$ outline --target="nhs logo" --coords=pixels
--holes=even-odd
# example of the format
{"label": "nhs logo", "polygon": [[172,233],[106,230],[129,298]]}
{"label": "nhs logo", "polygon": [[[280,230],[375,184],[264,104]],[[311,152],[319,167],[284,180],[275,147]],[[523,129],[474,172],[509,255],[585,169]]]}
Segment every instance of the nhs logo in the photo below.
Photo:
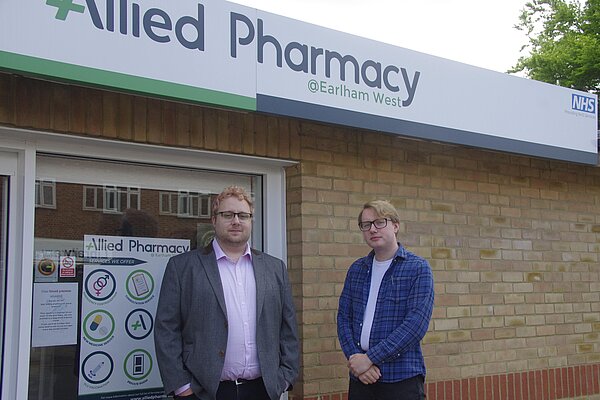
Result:
{"label": "nhs logo", "polygon": [[596,100],[594,97],[590,97],[576,94],[572,94],[572,100],[571,109],[575,110],[595,114],[596,110]]}

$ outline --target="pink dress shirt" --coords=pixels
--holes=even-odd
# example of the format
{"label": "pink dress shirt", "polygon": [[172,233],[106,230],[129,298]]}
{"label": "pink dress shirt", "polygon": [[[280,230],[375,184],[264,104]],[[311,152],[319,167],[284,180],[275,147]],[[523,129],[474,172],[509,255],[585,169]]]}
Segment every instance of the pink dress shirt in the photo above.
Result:
{"label": "pink dress shirt", "polygon": [[[256,285],[250,249],[248,244],[243,255],[235,262],[228,258],[219,245],[217,240],[213,240],[213,248],[215,252],[227,310],[228,330],[228,337],[223,370],[221,374],[221,380],[254,379],[261,376],[256,341]],[[191,387],[189,383],[175,391],[176,396]]]}
{"label": "pink dress shirt", "polygon": [[256,285],[250,249],[248,244],[245,253],[235,262],[228,258],[218,244],[217,240],[213,240],[213,244],[222,284],[227,311],[228,329],[228,337],[223,370],[221,374],[221,380],[253,379],[261,377],[256,340]]}

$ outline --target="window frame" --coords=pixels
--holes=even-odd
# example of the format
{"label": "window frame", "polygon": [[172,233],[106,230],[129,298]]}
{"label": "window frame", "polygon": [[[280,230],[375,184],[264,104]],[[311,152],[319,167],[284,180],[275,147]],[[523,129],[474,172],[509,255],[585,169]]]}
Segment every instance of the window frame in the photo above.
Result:
{"label": "window frame", "polygon": [[[42,180],[35,180],[35,206],[39,208],[56,209],[56,182],[52,181]],[[48,202],[46,202],[45,189],[50,187],[51,191],[51,200]]]}
{"label": "window frame", "polygon": [[[103,186],[93,185],[87,185],[83,184],[83,190],[82,209],[88,211],[94,211],[117,214],[122,214],[125,209],[130,208],[140,209],[141,205],[141,191],[139,187],[128,186],[126,187],[120,187],[107,185]],[[115,208],[108,208],[104,206],[109,203],[108,199],[109,195],[114,195]],[[87,202],[88,198],[87,193],[88,189],[93,192],[94,205],[90,206]],[[123,207],[122,198],[124,194],[126,199],[125,207]],[[102,198],[102,208],[98,203],[98,198]],[[136,198],[136,202],[132,202],[132,198],[135,194]]]}
{"label": "window frame", "polygon": [[[241,171],[262,177],[261,190],[263,215],[256,215],[256,220],[262,221],[262,235],[263,251],[286,261],[286,245],[285,168],[297,163],[292,161],[180,148],[57,134],[0,126],[0,150],[18,152],[18,171],[22,184],[16,195],[15,204],[22,204],[17,216],[22,223],[14,236],[19,259],[11,273],[16,276],[7,296],[7,307],[6,326],[11,328],[6,337],[6,353],[3,361],[2,398],[28,398],[29,369],[33,300],[33,269],[16,267],[24,265],[33,265],[33,249],[35,202],[35,180],[39,172],[36,168],[38,155],[55,155],[69,157],[78,157],[95,160],[139,163],[167,167],[182,167],[234,173]],[[77,175],[78,171],[68,171],[64,173]]]}
{"label": "window frame", "polygon": [[[210,200],[210,195],[208,194],[197,192],[191,192],[183,190],[176,192],[159,191],[159,211],[160,215],[166,215],[175,216],[179,218],[184,218],[207,219],[211,217]],[[185,205],[186,212],[181,212],[183,202]],[[206,212],[202,214],[201,210],[206,207]],[[175,209],[174,205],[176,205],[176,211]]]}
{"label": "window frame", "polygon": [[[98,209],[98,186],[87,185],[83,185],[83,196],[82,203],[83,201],[82,208],[84,210],[93,211],[97,211]],[[93,192],[93,206],[91,206],[87,204],[88,196],[88,190],[89,190]]]}

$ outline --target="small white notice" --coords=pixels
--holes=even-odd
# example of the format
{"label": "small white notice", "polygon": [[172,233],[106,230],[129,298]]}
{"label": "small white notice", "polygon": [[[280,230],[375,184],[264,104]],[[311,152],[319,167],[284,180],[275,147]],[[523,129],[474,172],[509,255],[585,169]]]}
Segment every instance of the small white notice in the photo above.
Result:
{"label": "small white notice", "polygon": [[39,347],[56,346],[76,344],[78,332],[77,331],[78,301],[77,297],[78,283],[34,283],[33,310],[32,347]]}

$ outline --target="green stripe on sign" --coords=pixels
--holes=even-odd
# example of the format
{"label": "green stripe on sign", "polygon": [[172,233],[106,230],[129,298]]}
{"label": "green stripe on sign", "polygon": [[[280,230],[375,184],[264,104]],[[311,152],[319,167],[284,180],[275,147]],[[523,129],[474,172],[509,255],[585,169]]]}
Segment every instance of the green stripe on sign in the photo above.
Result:
{"label": "green stripe on sign", "polygon": [[256,98],[243,96],[212,90],[174,83],[81,66],[0,51],[0,68],[9,71],[57,78],[63,81],[82,82],[105,88],[115,88],[140,94],[149,94],[171,99],[186,100],[194,102],[228,107],[251,111],[256,111]]}

